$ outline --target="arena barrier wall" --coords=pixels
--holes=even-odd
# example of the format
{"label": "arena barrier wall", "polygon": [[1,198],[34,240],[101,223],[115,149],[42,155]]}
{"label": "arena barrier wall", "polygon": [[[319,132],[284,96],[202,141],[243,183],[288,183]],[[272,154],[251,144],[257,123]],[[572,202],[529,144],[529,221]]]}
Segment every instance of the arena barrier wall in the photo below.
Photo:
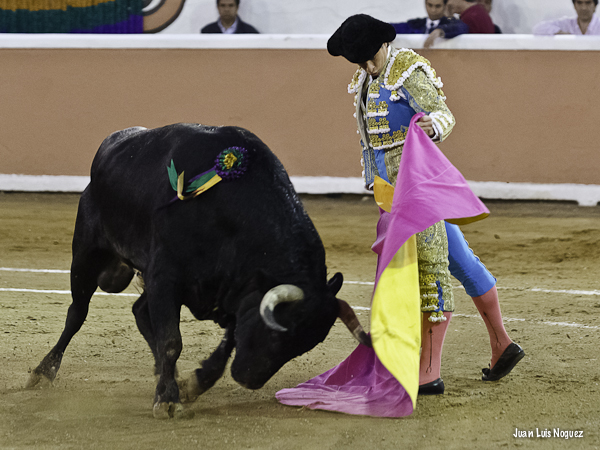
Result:
{"label": "arena barrier wall", "polygon": [[[0,190],[39,191],[80,191],[87,183],[90,164],[100,143],[111,132],[132,126],[157,127],[177,122],[243,126],[258,135],[280,157],[300,192],[319,193],[345,192],[364,193],[360,176],[360,149],[353,114],[353,99],[345,89],[355,69],[343,59],[327,55],[325,35],[263,35],[247,36],[159,35],[128,36],[70,35],[0,35]],[[567,36],[537,37],[523,35],[465,36],[440,43],[435,49],[421,50],[422,36],[398,36],[395,46],[413,48],[429,59],[444,83],[447,102],[458,122],[450,138],[439,146],[471,183],[477,195],[488,198],[575,200],[581,204],[596,205],[600,200],[600,152],[596,150],[595,136],[600,90],[597,82],[600,63],[600,38]]]}

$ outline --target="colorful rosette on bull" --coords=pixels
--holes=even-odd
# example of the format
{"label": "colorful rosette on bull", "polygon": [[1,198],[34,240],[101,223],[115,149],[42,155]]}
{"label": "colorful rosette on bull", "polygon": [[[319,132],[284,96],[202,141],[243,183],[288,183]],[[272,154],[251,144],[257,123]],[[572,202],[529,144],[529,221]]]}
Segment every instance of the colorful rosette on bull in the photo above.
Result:
{"label": "colorful rosette on bull", "polygon": [[215,163],[215,172],[224,180],[233,180],[241,177],[247,168],[248,156],[248,152],[246,149],[239,147],[231,147],[222,151],[217,157]]}
{"label": "colorful rosette on bull", "polygon": [[229,147],[219,153],[215,161],[214,167],[190,179],[186,188],[184,185],[184,172],[177,174],[173,160],[167,170],[171,187],[177,192],[177,196],[168,203],[172,203],[178,199],[183,200],[188,200],[197,196],[215,185],[222,180],[231,181],[239,178],[244,174],[247,169],[248,163],[248,152],[245,148],[239,147]]}

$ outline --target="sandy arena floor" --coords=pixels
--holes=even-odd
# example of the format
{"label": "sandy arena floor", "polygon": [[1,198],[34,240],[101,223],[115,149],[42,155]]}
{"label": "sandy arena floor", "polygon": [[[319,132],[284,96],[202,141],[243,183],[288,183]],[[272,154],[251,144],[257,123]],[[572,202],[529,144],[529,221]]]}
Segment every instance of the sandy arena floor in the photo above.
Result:
{"label": "sandy arena floor", "polygon": [[[446,338],[442,370],[447,392],[442,396],[420,398],[414,415],[399,420],[354,416],[282,406],[273,397],[277,390],[295,385],[336,365],[355,348],[354,340],[339,321],[323,344],[284,366],[260,391],[242,389],[227,374],[191,407],[196,417],[181,421],[153,420],[151,408],[154,388],[151,353],[137,329],[131,311],[136,287],[127,288],[128,296],[95,295],[88,319],[68,348],[53,388],[30,391],[22,389],[30,372],[57,341],[70,303],[68,275],[71,239],[78,197],[71,194],[0,194],[0,449],[314,449],[342,449],[587,448],[600,448],[600,373],[598,366],[600,335],[600,292],[598,264],[600,257],[600,207],[585,208],[563,203],[488,202],[491,218],[462,228],[472,247],[496,276],[508,332],[528,354],[509,376],[497,383],[481,382],[481,369],[489,363],[489,344],[485,327],[469,297],[457,286],[457,308]],[[304,197],[305,204],[325,243],[329,272],[343,271],[346,281],[373,281],[376,260],[370,249],[378,214],[372,198],[348,197]],[[183,315],[184,350],[179,361],[180,373],[187,374],[217,346],[222,333],[214,324],[198,322],[186,311]],[[368,307],[372,286],[346,283],[339,295],[354,306]],[[555,429],[584,432],[581,438],[552,437]],[[514,438],[515,429],[532,431],[533,438]],[[12,271],[4,268],[53,269],[65,272]],[[358,316],[368,325],[368,311]],[[551,437],[536,437],[549,432]]]}

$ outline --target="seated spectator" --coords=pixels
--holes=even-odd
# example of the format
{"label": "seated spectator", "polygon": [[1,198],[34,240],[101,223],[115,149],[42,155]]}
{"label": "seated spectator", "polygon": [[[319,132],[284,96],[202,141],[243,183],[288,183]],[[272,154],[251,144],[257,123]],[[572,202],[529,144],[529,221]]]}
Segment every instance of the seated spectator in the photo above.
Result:
{"label": "seated spectator", "polygon": [[448,9],[451,14],[459,14],[460,20],[467,25],[471,34],[476,33],[495,33],[494,24],[485,7],[478,3],[477,0],[448,0]]}
{"label": "seated spectator", "polygon": [[[491,15],[492,5],[492,0],[477,0],[477,3],[484,7],[488,13],[490,15]],[[495,24],[494,23],[495,33],[500,34],[502,33],[499,27]]]}
{"label": "seated spectator", "polygon": [[[496,33],[494,25],[488,13],[484,7],[476,2],[479,0],[446,0],[447,4],[448,13],[453,16],[458,14],[460,19],[456,21],[462,23],[467,33]],[[439,27],[431,32],[424,45],[425,49],[431,47],[437,38],[452,37],[455,36],[448,36],[442,28]]]}
{"label": "seated spectator", "polygon": [[533,35],[539,35],[573,34],[574,35],[600,35],[600,19],[594,14],[599,0],[573,0],[573,4],[578,17],[564,17],[560,19],[545,21],[538,24],[533,28]]}
{"label": "seated spectator", "polygon": [[240,0],[217,0],[217,6],[219,14],[219,20],[209,24],[202,28],[200,32],[205,33],[241,34],[244,33],[260,33],[251,25],[242,21],[240,17],[237,14],[239,6]]}
{"label": "seated spectator", "polygon": [[[428,17],[422,18],[412,19],[406,22],[392,24],[397,34],[429,34],[436,30],[441,30],[445,38],[451,38],[468,32],[468,28],[464,23],[457,19],[445,16],[445,9],[448,0],[425,0],[425,5]],[[426,40],[424,45],[427,49],[432,45],[435,38]]]}
{"label": "seated spectator", "polygon": [[452,19],[444,15],[445,7],[447,0],[425,0],[425,5],[428,16],[429,17],[412,19],[401,23],[390,23],[395,29],[397,34],[428,34],[436,28],[444,25],[450,22]]}

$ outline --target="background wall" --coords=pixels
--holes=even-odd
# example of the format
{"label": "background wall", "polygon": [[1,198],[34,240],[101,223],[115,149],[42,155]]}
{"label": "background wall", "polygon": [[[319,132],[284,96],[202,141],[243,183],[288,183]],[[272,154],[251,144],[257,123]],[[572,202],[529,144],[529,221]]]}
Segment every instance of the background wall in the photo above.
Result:
{"label": "background wall", "polygon": [[[252,24],[262,33],[288,34],[331,34],[347,16],[359,13],[369,14],[388,22],[400,22],[416,17],[425,17],[425,0],[305,0],[283,1],[261,0],[241,0],[239,14],[246,21]],[[540,21],[565,16],[575,16],[572,0],[494,0],[493,4],[492,17],[497,25],[506,33],[514,33],[523,34],[530,33],[533,26]],[[165,29],[162,33],[198,33],[201,27],[217,19],[216,0],[187,0],[180,16],[174,23]]]}
{"label": "background wall", "polygon": [[[342,58],[331,58],[323,48],[326,36],[316,40],[315,49],[272,48],[170,48],[0,48],[0,173],[36,175],[87,175],[93,157],[101,141],[111,132],[131,126],[157,127],[176,122],[196,122],[212,125],[238,125],[255,132],[279,156],[291,175],[360,177],[360,153],[351,97],[345,89],[356,68]],[[485,42],[505,42],[510,37],[489,37],[488,41],[465,35],[447,44],[464,48],[443,48],[420,52],[430,60],[443,80],[448,104],[458,120],[454,132],[440,147],[469,180],[481,181],[599,184],[600,155],[596,144],[597,106],[600,102],[600,41],[589,38],[575,41],[569,37],[543,38],[528,37],[534,42],[582,44],[579,50],[469,50]],[[183,39],[190,47],[204,45],[206,36]],[[152,42],[147,36],[129,37],[129,45]],[[278,45],[294,46],[292,38],[277,39]],[[225,35],[208,42],[233,42]],[[83,37],[64,37],[79,46]],[[515,48],[527,42],[514,37]],[[399,41],[398,46],[410,46],[411,42]],[[580,50],[594,45],[598,48],[593,51]]]}

